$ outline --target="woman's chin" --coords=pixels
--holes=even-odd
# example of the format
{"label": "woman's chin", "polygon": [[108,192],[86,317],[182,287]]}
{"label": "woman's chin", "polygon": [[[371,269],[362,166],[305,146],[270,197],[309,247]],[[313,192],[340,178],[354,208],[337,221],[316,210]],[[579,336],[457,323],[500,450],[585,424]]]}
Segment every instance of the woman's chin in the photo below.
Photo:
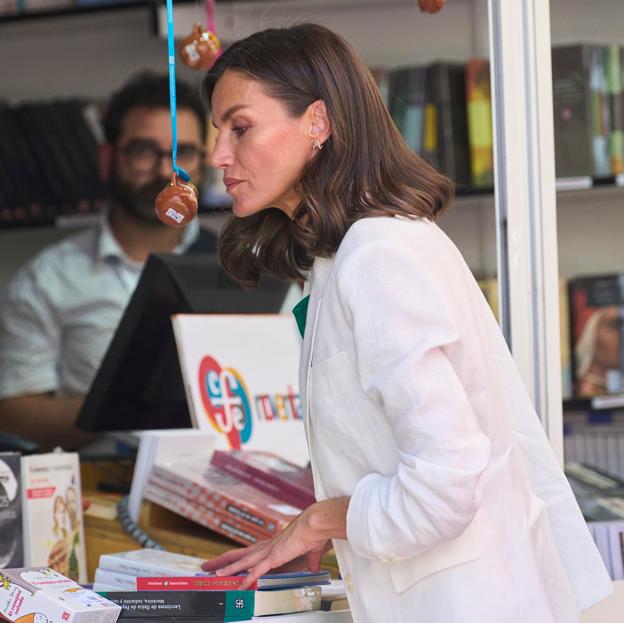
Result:
{"label": "woman's chin", "polygon": [[234,215],[239,218],[244,218],[258,213],[264,209],[260,206],[234,200],[232,207],[232,211]]}

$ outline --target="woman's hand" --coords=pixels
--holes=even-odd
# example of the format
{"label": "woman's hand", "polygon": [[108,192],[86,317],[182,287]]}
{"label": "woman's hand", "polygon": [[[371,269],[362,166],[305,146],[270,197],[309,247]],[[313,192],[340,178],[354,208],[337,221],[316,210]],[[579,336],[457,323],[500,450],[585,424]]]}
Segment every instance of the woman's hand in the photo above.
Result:
{"label": "woman's hand", "polygon": [[[214,571],[219,575],[233,575],[247,571],[247,576],[241,585],[241,591],[256,582],[260,576],[298,559],[306,558],[308,570],[319,571],[321,558],[331,546],[330,538],[346,539],[346,520],[349,498],[345,497],[315,503],[304,511],[280,533],[270,540],[261,541],[249,547],[232,550],[204,563],[201,568],[205,571]],[[297,560],[301,568],[303,560]]]}

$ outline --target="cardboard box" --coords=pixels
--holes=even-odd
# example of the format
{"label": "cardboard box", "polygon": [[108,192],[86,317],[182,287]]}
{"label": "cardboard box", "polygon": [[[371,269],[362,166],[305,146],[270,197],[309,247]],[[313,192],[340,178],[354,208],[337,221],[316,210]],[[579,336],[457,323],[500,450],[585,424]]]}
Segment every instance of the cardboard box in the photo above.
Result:
{"label": "cardboard box", "polygon": [[21,568],[4,570],[0,575],[0,615],[10,621],[17,623],[115,623],[121,611],[120,607],[90,590],[84,588],[72,580],[49,568],[44,567],[25,569]]}

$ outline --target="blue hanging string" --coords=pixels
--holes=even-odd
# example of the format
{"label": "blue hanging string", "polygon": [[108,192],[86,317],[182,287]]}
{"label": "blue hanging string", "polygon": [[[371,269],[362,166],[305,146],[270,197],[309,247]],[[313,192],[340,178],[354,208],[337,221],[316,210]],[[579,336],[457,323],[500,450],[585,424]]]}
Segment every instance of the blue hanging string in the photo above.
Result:
{"label": "blue hanging string", "polygon": [[172,0],[167,0],[166,4],[167,10],[168,46],[168,55],[170,106],[172,130],[172,166],[174,173],[185,181],[189,181],[190,177],[187,172],[177,166],[176,162],[177,150],[176,92],[175,67],[175,54]]}

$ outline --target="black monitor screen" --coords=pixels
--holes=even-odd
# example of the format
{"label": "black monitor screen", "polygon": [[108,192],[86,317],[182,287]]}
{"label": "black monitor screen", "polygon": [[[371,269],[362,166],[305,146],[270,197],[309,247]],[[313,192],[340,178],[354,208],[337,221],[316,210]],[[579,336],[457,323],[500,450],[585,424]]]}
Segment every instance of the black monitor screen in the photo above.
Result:
{"label": "black monitor screen", "polygon": [[84,431],[115,431],[172,428],[185,428],[191,425],[171,320],[172,313],[278,313],[290,286],[286,283],[266,278],[256,290],[243,290],[229,280],[213,254],[170,255],[156,254],[149,257],[138,283],[92,384],[76,423]]}

